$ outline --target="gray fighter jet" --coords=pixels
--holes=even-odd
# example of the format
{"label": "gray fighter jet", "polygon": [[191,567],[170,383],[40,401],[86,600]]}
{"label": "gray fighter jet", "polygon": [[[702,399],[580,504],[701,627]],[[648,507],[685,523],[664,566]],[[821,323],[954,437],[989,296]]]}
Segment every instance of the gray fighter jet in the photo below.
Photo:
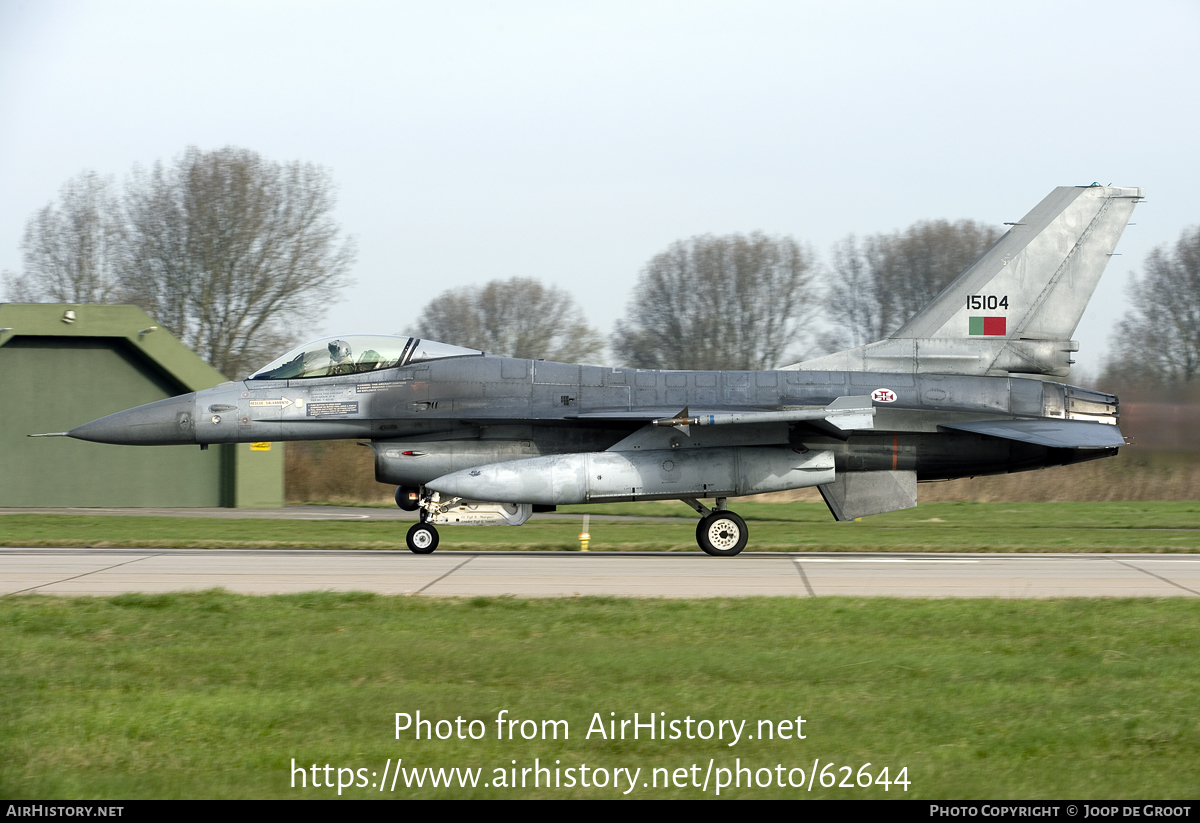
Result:
{"label": "gray fighter jet", "polygon": [[396,486],[399,507],[421,513],[406,538],[412,552],[430,553],[439,545],[438,525],[480,523],[520,525],[534,512],[564,504],[679,499],[698,511],[697,543],[709,555],[735,556],[748,544],[745,520],[726,508],[727,498],[815,486],[838,521],[915,506],[918,482],[1022,471],[1109,457],[1122,445],[1116,396],[1063,384],[1078,344],[1070,339],[1143,189],[1094,186],[1057,188],[927,306],[886,340],[771,371],[655,371],[514,359],[438,342],[404,337],[347,335],[315,341],[285,355],[243,380],[135,408],[91,422],[64,434],[85,440],[129,446],[362,438],[374,449],[376,480]]}

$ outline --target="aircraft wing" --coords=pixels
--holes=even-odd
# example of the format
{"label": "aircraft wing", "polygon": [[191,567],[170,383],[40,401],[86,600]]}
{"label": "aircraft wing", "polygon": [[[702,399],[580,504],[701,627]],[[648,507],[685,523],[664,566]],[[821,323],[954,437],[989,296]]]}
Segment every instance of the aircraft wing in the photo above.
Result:
{"label": "aircraft wing", "polygon": [[1112,448],[1126,445],[1124,437],[1116,425],[1082,420],[1056,419],[978,421],[940,426],[942,428],[969,432],[1056,448]]}

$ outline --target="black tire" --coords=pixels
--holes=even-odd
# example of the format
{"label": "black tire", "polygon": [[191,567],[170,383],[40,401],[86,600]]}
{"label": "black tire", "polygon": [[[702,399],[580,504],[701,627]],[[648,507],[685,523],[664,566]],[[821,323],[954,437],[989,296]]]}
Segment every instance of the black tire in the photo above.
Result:
{"label": "black tire", "polygon": [[726,557],[737,555],[746,547],[748,539],[748,529],[744,520],[735,513],[728,511],[715,511],[699,520],[696,533],[698,546],[706,553],[713,556]]}
{"label": "black tire", "polygon": [[421,554],[429,554],[435,551],[439,542],[439,536],[437,531],[433,526],[423,523],[419,523],[412,526],[407,533],[406,538],[407,547],[414,553]]}
{"label": "black tire", "polygon": [[395,495],[395,500],[398,507],[405,511],[415,511],[420,505],[420,498],[419,489],[410,487],[398,486]]}

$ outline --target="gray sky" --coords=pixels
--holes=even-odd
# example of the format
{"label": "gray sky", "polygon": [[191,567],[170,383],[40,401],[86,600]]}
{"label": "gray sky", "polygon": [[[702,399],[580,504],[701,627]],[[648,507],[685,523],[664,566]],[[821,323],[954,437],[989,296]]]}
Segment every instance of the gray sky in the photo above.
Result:
{"label": "gray sky", "polygon": [[0,0],[0,269],[20,270],[19,242],[26,220],[71,177],[88,168],[123,179],[133,165],[171,159],[187,146],[250,148],[273,160],[325,165],[339,186],[338,220],[360,243],[354,286],[311,333],[398,332],[441,290],[519,274],[567,288],[606,334],[623,313],[642,264],[670,243],[696,234],[765,231],[809,241],[822,257],[844,235],[892,231],[922,219],[1016,221],[1055,186],[1100,182],[1148,189],[1077,334],[1082,369],[1099,370],[1111,324],[1125,311],[1125,282],[1149,250],[1200,221],[1200,205],[1186,192],[1200,190],[1200,4],[1194,2],[1017,2],[995,3],[607,2],[72,2]]}

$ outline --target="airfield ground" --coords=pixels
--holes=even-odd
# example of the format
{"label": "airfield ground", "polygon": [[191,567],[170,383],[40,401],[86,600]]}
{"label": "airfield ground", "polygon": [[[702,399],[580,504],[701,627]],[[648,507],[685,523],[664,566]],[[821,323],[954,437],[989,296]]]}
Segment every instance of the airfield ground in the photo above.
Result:
{"label": "airfield ground", "polygon": [[[835,523],[822,503],[759,503],[746,501],[732,507],[749,522],[751,551],[1057,552],[1200,552],[1200,502],[1082,503],[934,503],[847,523]],[[189,516],[189,510],[175,510],[176,517],[127,516],[117,513],[35,514],[0,514],[0,546],[102,547],[403,549],[407,525],[398,509],[291,507],[259,513],[211,509],[212,516]],[[642,503],[563,508],[558,515],[536,516],[522,527],[441,527],[442,550],[556,551],[578,549],[583,513],[589,513],[592,551],[644,551],[695,552],[695,515],[683,503]]]}
{"label": "airfield ground", "polygon": [[[958,599],[811,597],[680,600],[597,598],[534,599],[389,597],[349,591],[258,597],[208,591],[92,597],[13,596],[0,598],[0,745],[0,796],[7,798],[336,798],[337,788],[292,787],[292,764],[331,766],[322,783],[349,767],[369,785],[343,788],[343,797],[623,797],[611,782],[616,768],[642,769],[630,797],[712,797],[717,777],[701,790],[706,769],[771,769],[817,771],[810,788],[722,788],[721,797],[1089,798],[1192,798],[1200,781],[1200,612],[1191,598]],[[833,524],[819,504],[743,504],[758,551],[1195,552],[1200,548],[1200,503],[966,504],[932,504],[855,523]],[[0,516],[0,543],[21,546],[135,546],[400,548],[406,524],[394,510],[366,520],[12,514]],[[693,551],[694,520],[682,506],[647,505],[606,507],[613,520],[592,517],[593,549]],[[586,738],[593,717],[632,719],[634,712],[672,719],[742,719],[755,740],[645,740]],[[580,510],[513,528],[445,528],[443,546],[480,549],[577,549]],[[495,788],[495,769],[529,768],[606,768],[608,787]],[[396,740],[394,714],[419,710],[424,718],[486,722],[484,739]],[[379,790],[379,775],[400,757],[404,768],[483,769],[475,787],[407,786],[413,772]],[[494,719],[502,709],[513,719],[568,720],[567,740],[496,740]],[[806,740],[757,740],[758,721],[805,717]],[[873,779],[905,770],[908,787],[858,786],[863,765]]]}
{"label": "airfield ground", "polygon": [[[483,769],[479,787],[432,788],[363,786],[343,789],[344,797],[622,797],[622,788],[483,788],[499,768],[550,766],[642,769],[630,797],[713,797],[715,788],[671,787],[646,787],[655,769],[687,769],[689,785],[709,768],[803,768],[832,764],[829,787],[722,789],[722,797],[1090,798],[1190,798],[1200,783],[1200,677],[1200,611],[1184,599],[1022,601],[762,598],[696,601],[486,598],[450,600],[325,593],[258,598],[219,592],[91,598],[16,597],[0,599],[0,676],[5,757],[0,762],[0,794],[7,798],[337,797],[337,788],[292,788],[292,763],[360,769],[378,775],[389,766]],[[594,716],[632,719],[634,712],[672,719],[745,719],[753,740],[667,740],[586,738]],[[425,719],[483,720],[485,739],[414,740],[409,731],[396,740],[394,714],[419,711]],[[501,709],[512,719],[567,719],[568,740],[496,740],[495,719]],[[758,739],[757,720],[779,720],[803,716],[805,740]],[[904,768],[910,787],[851,787],[864,763],[875,778],[886,765],[893,781]]]}

